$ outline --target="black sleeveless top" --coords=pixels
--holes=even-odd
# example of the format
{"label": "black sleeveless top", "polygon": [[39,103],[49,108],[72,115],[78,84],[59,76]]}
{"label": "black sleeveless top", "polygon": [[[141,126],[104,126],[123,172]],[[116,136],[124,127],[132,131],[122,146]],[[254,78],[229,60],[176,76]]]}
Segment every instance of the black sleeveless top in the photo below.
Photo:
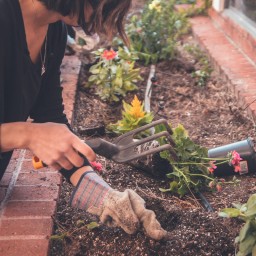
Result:
{"label": "black sleeveless top", "polygon": [[[62,98],[62,88],[60,85],[60,67],[64,54],[65,50],[67,33],[65,24],[61,22],[50,23],[47,34],[47,42],[46,53],[44,53],[45,46],[42,47],[42,55],[46,54],[45,66],[47,71],[41,76],[41,60],[34,64],[31,60],[27,45],[24,25],[20,6],[18,0],[0,0],[0,26],[1,30],[0,39],[0,123],[4,123],[21,121],[25,121],[30,118],[37,122],[55,122],[69,124],[64,113],[64,108]],[[2,153],[2,158],[0,161],[0,181],[9,162],[12,152]]]}

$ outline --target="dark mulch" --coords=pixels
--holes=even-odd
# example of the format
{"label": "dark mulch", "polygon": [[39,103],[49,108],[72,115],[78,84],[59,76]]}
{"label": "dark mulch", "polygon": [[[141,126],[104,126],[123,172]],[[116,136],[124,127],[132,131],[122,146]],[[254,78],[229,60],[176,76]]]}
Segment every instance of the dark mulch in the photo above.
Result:
{"label": "dark mulch", "polygon": [[[82,211],[71,209],[68,205],[70,194],[72,189],[70,185],[64,182],[58,203],[58,207],[55,219],[55,234],[67,234],[63,239],[52,240],[50,254],[51,256],[86,255],[131,255],[135,256],[158,255],[171,255],[175,256],[196,255],[222,256],[235,255],[234,239],[238,234],[243,222],[237,219],[224,219],[218,216],[218,211],[225,207],[230,207],[233,202],[246,202],[249,196],[256,191],[255,174],[242,175],[238,177],[241,181],[238,185],[226,184],[221,192],[204,192],[203,194],[213,208],[213,212],[207,211],[200,200],[193,195],[188,195],[182,198],[168,193],[159,192],[160,187],[168,187],[168,178],[156,178],[147,173],[127,165],[118,164],[99,156],[98,160],[103,164],[104,170],[100,175],[114,188],[122,191],[127,188],[134,189],[139,195],[145,199],[147,208],[155,211],[158,219],[164,228],[170,232],[171,236],[168,241],[155,241],[145,236],[142,229],[132,236],[117,228],[109,228],[103,225],[91,230],[85,226],[93,221],[98,221],[97,217],[88,214]],[[161,62],[156,66],[157,84],[152,89],[151,109],[156,113],[156,119],[165,118],[175,126],[180,122],[187,129],[192,140],[201,145],[210,148],[246,139],[255,135],[254,124],[247,115],[244,109],[239,108],[235,97],[228,89],[225,82],[214,72],[205,86],[199,87],[192,76],[190,67],[197,68],[199,64],[195,62],[191,56],[181,55],[179,60]],[[76,101],[74,121],[74,129],[81,138],[86,139],[94,135],[103,137],[108,140],[114,139],[110,134],[104,134],[104,126],[119,119],[121,115],[122,103],[110,104],[102,101],[94,94],[94,89],[85,89],[82,84],[88,79],[88,66],[84,64],[81,72]],[[150,67],[142,67],[141,71],[145,81],[138,83],[139,89],[136,93],[143,101]],[[185,37],[183,43],[193,43],[192,37]],[[126,100],[130,100],[135,93],[127,94]],[[93,134],[95,130],[99,130],[99,134]]]}

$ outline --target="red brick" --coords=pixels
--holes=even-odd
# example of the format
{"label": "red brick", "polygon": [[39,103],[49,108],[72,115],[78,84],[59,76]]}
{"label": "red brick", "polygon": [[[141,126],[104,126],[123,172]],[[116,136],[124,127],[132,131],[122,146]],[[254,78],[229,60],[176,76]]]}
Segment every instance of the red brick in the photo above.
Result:
{"label": "red brick", "polygon": [[20,150],[14,150],[12,157],[12,159],[14,159],[19,158],[22,151]]}
{"label": "red brick", "polygon": [[75,92],[75,91],[77,87],[77,82],[75,83],[69,83],[65,81],[62,83],[63,91],[64,94],[66,91],[71,91]]}
{"label": "red brick", "polygon": [[75,92],[71,91],[67,91],[67,92],[63,94],[63,97],[64,101],[70,103],[68,104],[73,103],[74,103],[75,99]]}
{"label": "red brick", "polygon": [[33,185],[50,186],[59,185],[61,182],[61,175],[58,173],[57,172],[53,173],[38,171],[31,171],[33,172],[25,173],[20,173],[16,183],[16,185]]}
{"label": "red brick", "polygon": [[40,186],[15,186],[10,198],[10,200],[40,200],[46,200],[50,201],[53,200],[57,200],[59,192],[59,187],[55,185],[50,187]]}
{"label": "red brick", "polygon": [[[255,77],[256,69],[236,47],[229,42],[223,32],[215,28],[208,17],[196,17],[191,20],[193,32],[200,45],[203,48],[207,49],[207,53],[210,55],[216,69],[226,81],[227,85],[237,98],[238,104],[243,107],[249,105],[255,97],[256,86]],[[241,30],[240,38],[248,36],[247,33],[244,33],[239,26],[234,26],[228,23],[223,18],[219,17],[215,21],[223,23],[222,25],[228,26],[225,28],[237,33]],[[255,119],[256,110],[253,104],[247,108],[247,112]],[[215,20],[216,14],[213,19]]]}
{"label": "red brick", "polygon": [[1,236],[17,236],[21,235],[28,236],[26,235],[41,236],[50,236],[52,232],[52,227],[53,225],[52,220],[49,216],[49,218],[27,219],[3,218],[1,219],[0,238],[1,240]]}
{"label": "red brick", "polygon": [[27,150],[26,151],[25,158],[28,159],[32,159],[33,155],[33,153],[31,151]]}
{"label": "red brick", "polygon": [[[21,168],[21,172],[30,172],[39,171],[39,170],[35,170],[33,166],[32,160],[32,156],[31,158],[23,161]],[[41,172],[57,172],[57,171],[49,167],[44,167],[40,169]]]}
{"label": "red brick", "polygon": [[8,172],[6,172],[2,178],[0,182],[0,187],[8,187],[10,182],[13,175],[12,173]]}
{"label": "red brick", "polygon": [[16,239],[18,240],[0,240],[0,255],[3,256],[46,256],[48,255],[49,245],[49,241],[46,239],[29,239],[25,240],[21,239],[20,240]]}
{"label": "red brick", "polygon": [[65,77],[65,79],[63,79],[62,84],[63,89],[65,88],[66,84],[72,84],[77,85],[78,80],[77,75],[71,74],[66,74]]}
{"label": "red brick", "polygon": [[0,202],[3,201],[3,200],[5,197],[7,189],[2,187],[0,187]]}
{"label": "red brick", "polygon": [[215,10],[211,8],[208,13],[209,13],[209,15],[212,19],[234,42],[255,62],[256,62],[255,50],[256,48],[256,41],[254,37],[248,32],[245,30],[237,23],[228,17],[221,15],[223,14],[218,14]]}
{"label": "red brick", "polygon": [[42,216],[50,216],[54,215],[56,208],[56,201],[9,201],[7,204],[3,214],[4,217],[23,217]]}
{"label": "red brick", "polygon": [[6,169],[5,173],[9,173],[7,172],[12,173],[13,173],[13,172],[15,169],[17,164],[17,160],[16,159],[12,159],[9,163]]}

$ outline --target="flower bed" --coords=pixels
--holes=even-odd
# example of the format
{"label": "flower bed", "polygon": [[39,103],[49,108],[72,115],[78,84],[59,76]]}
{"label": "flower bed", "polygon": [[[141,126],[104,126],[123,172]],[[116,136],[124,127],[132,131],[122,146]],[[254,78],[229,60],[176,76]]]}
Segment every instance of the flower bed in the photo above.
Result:
{"label": "flower bed", "polygon": [[[109,228],[99,224],[96,217],[67,207],[68,202],[72,188],[64,182],[56,216],[55,236],[52,240],[51,255],[235,255],[235,248],[234,241],[244,223],[239,219],[228,219],[219,217],[219,211],[224,208],[231,207],[233,202],[239,201],[245,203],[249,197],[255,190],[255,174],[235,176],[241,181],[234,185],[232,176],[225,177],[226,181],[231,182],[220,189],[216,186],[213,191],[205,190],[201,191],[213,210],[206,209],[201,198],[196,193],[187,193],[181,198],[177,193],[161,192],[160,188],[169,188],[170,180],[163,176],[157,177],[151,173],[128,165],[117,164],[99,156],[97,161],[102,164],[103,168],[100,173],[107,182],[114,188],[121,191],[127,188],[134,189],[139,195],[145,199],[147,207],[155,212],[162,226],[172,234],[169,240],[157,242],[145,236],[142,230],[133,235],[128,235],[119,228]],[[191,139],[199,145],[210,148],[242,140],[254,135],[254,128],[253,124],[242,110],[238,108],[235,98],[227,89],[224,82],[212,73],[211,77],[205,77],[203,73],[194,71],[202,71],[207,59],[195,46],[193,39],[189,36],[184,36],[179,47],[179,56],[172,60],[158,62],[156,66],[156,74],[157,82],[153,85],[151,93],[151,110],[156,118],[166,118],[175,128],[181,123],[186,129]],[[102,133],[102,129],[111,123],[115,123],[122,118],[122,102],[105,102],[95,93],[97,88],[93,86],[87,89],[83,86],[90,76],[88,66],[84,65],[80,77],[74,122],[74,128],[83,140],[93,136],[102,136],[107,140],[114,140],[113,134]],[[137,83],[138,90],[125,94],[124,101],[131,103],[135,95],[142,101],[145,96],[147,79],[150,71],[148,66],[139,65],[143,79]],[[153,170],[160,171],[167,167],[156,161]]]}

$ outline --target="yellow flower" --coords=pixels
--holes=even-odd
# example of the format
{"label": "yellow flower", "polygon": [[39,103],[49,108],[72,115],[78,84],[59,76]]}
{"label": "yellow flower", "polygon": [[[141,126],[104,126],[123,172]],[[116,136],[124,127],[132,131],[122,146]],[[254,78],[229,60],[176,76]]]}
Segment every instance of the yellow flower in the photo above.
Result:
{"label": "yellow flower", "polygon": [[152,10],[154,9],[158,12],[162,11],[161,10],[160,0],[154,0],[150,3],[152,4],[149,4],[149,9]]}
{"label": "yellow flower", "polygon": [[141,100],[140,102],[135,94],[133,101],[131,102],[131,106],[132,106],[129,112],[129,114],[135,117],[136,118],[140,118],[145,116],[145,113],[142,109]]}

